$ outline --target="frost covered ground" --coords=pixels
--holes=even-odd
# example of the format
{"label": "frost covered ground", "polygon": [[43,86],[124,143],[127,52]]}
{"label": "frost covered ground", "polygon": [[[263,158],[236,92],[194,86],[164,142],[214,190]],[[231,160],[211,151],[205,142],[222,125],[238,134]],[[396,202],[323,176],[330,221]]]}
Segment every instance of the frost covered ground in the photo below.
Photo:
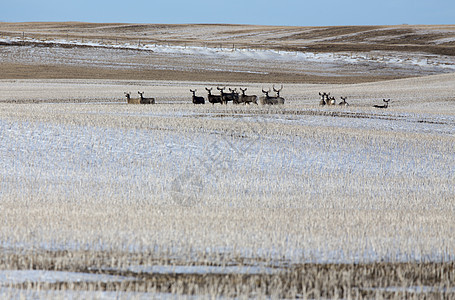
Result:
{"label": "frost covered ground", "polygon": [[[455,245],[453,214],[455,154],[453,150],[455,117],[453,74],[421,78],[353,85],[284,85],[283,94],[289,101],[282,107],[218,105],[193,106],[190,102],[189,88],[203,89],[208,83],[192,82],[109,81],[95,80],[0,80],[1,99],[0,110],[1,158],[1,247],[5,252],[2,268],[8,270],[29,268],[19,262],[28,259],[41,270],[48,270],[48,261],[60,262],[62,270],[68,272],[90,270],[96,273],[135,277],[134,284],[156,284],[146,290],[177,292],[157,284],[166,276],[180,276],[191,282],[200,276],[242,276],[285,280],[281,272],[295,272],[299,264],[348,264],[453,262]],[[123,90],[145,89],[149,96],[157,96],[157,105],[128,105],[122,100]],[[319,90],[330,91],[335,95],[349,95],[350,107],[318,107]],[[454,287],[429,284],[414,290],[415,282],[409,285],[407,292],[427,294],[452,292]],[[373,109],[371,105],[381,101],[384,95],[395,99],[388,110]],[[16,261],[6,253],[19,252],[42,256],[33,260],[29,255]],[[122,281],[104,289],[131,291]],[[403,289],[386,290],[396,285],[391,283],[378,291],[382,293],[403,293]],[[67,253],[88,252],[66,262]],[[260,91],[263,84],[247,84],[252,92]],[[142,262],[128,257],[143,253]],[[81,273],[83,283],[90,286],[90,279]],[[7,279],[3,285],[18,288],[20,283],[10,284]],[[140,279],[143,274],[161,279]],[[185,282],[183,290],[187,292],[192,283]],[[99,255],[108,255],[108,259],[95,259]],[[207,288],[203,294],[212,295]]]}
{"label": "frost covered ground", "polygon": [[[96,70],[144,69],[213,70],[254,75],[272,74],[278,66],[290,74],[327,72],[335,76],[396,73],[406,77],[417,74],[421,77],[357,84],[283,83],[282,96],[286,98],[285,106],[192,105],[190,89],[205,97],[205,87],[248,87],[248,94],[261,95],[262,89],[273,88],[270,82],[199,80],[197,75],[191,81],[116,79],[33,79],[9,78],[0,81],[0,298],[137,298],[182,296],[303,298],[416,297],[453,297],[455,233],[454,223],[455,143],[455,78],[452,58],[443,55],[403,52],[300,52],[248,47],[182,46],[153,43],[74,41],[70,39],[17,39],[2,34],[0,57],[2,65],[26,66],[49,65],[97,66]],[[330,92],[337,100],[346,95],[350,106],[319,107],[319,92]],[[156,98],[157,105],[127,105],[124,96],[124,91]],[[389,109],[376,109],[371,106],[392,98]],[[451,37],[444,34],[431,37],[449,45]],[[346,33],[343,38],[357,38],[359,33]],[[290,34],[290,29],[279,33],[281,39]],[[275,87],[281,86],[281,77],[276,77]]]}

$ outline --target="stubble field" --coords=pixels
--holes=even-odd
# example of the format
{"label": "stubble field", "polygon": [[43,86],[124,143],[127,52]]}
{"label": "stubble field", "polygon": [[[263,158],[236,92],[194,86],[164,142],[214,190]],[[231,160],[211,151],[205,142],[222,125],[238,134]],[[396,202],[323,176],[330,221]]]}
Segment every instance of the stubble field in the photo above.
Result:
{"label": "stubble field", "polygon": [[[122,49],[81,46],[78,41],[69,47],[44,45],[43,41],[17,44],[11,31],[0,50],[2,67],[11,72],[0,80],[0,154],[1,160],[0,179],[0,295],[7,297],[69,298],[148,298],[152,296],[245,297],[315,298],[384,297],[453,297],[455,275],[454,260],[455,138],[455,76],[450,69],[454,57],[432,51],[451,51],[451,28],[444,29],[445,44],[426,45],[438,65],[415,63],[429,52],[402,51],[399,44],[391,52],[381,43],[382,63],[359,52],[327,56],[321,51],[306,53],[268,47],[253,48],[257,35],[244,41],[244,50],[216,50],[206,45],[199,48],[150,44],[150,49]],[[248,93],[259,94],[273,85],[283,87],[281,95],[287,99],[283,106],[191,104],[190,88],[199,90],[196,94],[206,96],[205,87],[248,87]],[[156,98],[157,105],[127,105],[123,93],[131,91],[135,97],[138,90]],[[319,92],[329,92],[337,98],[347,95],[350,106],[319,106]],[[388,109],[371,108],[385,99],[393,99]],[[135,67],[119,65],[127,56],[138,61]],[[0,29],[6,37],[6,31],[23,24],[1,24]],[[358,36],[354,27],[348,32],[335,31],[334,35]],[[301,29],[299,37],[310,43],[307,28]],[[401,79],[390,78],[386,71],[395,70]],[[205,37],[218,26],[205,25]],[[44,27],[58,38],[49,23],[34,27]],[[347,53],[362,43],[352,40]],[[172,69],[160,78],[163,64]],[[60,71],[34,73],[41,68]],[[321,41],[305,47],[321,48]],[[74,67],[85,71],[73,76]],[[58,37],[69,41],[72,33]],[[368,31],[390,29],[368,27]]]}

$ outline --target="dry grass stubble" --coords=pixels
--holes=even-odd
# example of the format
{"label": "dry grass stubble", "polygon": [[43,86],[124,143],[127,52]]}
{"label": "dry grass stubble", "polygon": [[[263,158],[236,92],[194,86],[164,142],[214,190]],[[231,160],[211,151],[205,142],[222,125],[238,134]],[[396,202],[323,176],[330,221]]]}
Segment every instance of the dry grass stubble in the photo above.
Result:
{"label": "dry grass stubble", "polygon": [[[145,291],[226,295],[274,295],[279,297],[368,295],[403,296],[423,293],[428,296],[454,293],[450,283],[453,277],[453,189],[453,136],[430,133],[409,132],[402,128],[396,132],[366,127],[337,128],[341,119],[328,115],[347,113],[345,109],[329,110],[327,116],[310,104],[307,110],[298,108],[308,102],[296,99],[284,108],[240,107],[196,107],[184,104],[166,104],[145,107],[120,104],[1,104],[2,135],[10,141],[1,150],[8,173],[2,172],[1,230],[4,252],[2,263],[6,269],[39,269],[122,274],[138,278],[131,282],[70,285],[66,284],[31,283],[27,288]],[[157,274],[131,269],[138,265],[147,268],[155,265],[198,266],[224,266],[228,265],[278,267],[281,273],[219,275],[212,273]],[[196,202],[177,204],[170,183],[182,174],[196,175],[203,179],[202,189],[195,193]],[[175,100],[184,99],[187,87],[178,85],[170,89]],[[415,106],[405,102],[401,107],[383,113],[391,117]],[[303,125],[282,120],[318,120],[323,115],[323,123]],[[233,146],[248,152],[233,156]],[[180,185],[181,193],[189,193],[191,186]],[[375,117],[371,109],[364,109],[362,113]],[[367,86],[370,91],[381,90],[378,86]],[[424,292],[415,290],[419,286],[427,287]],[[391,118],[388,124],[393,125],[398,121]]]}
{"label": "dry grass stubble", "polygon": [[[453,200],[454,190],[453,117],[455,113],[453,74],[352,85],[318,84],[286,84],[282,94],[288,99],[284,108],[195,106],[189,104],[189,88],[198,88],[200,94],[212,82],[114,80],[0,80],[0,122],[2,169],[0,173],[0,227],[1,246],[0,269],[71,271],[86,273],[127,275],[135,278],[117,282],[53,282],[2,283],[8,287],[29,290],[164,292],[212,296],[335,297],[453,297],[455,237]],[[124,91],[140,90],[156,98],[159,105],[146,107],[122,105]],[[319,91],[329,91],[336,96],[348,96],[349,109],[317,107]],[[247,272],[218,273],[212,269],[200,272],[202,266],[221,268],[236,266],[250,268]],[[261,94],[260,77],[230,85],[247,86],[252,93]],[[151,271],[154,266],[188,267],[190,271],[161,273]],[[391,108],[386,111],[372,110],[371,105],[393,97]],[[232,80],[220,77],[221,84]]]}

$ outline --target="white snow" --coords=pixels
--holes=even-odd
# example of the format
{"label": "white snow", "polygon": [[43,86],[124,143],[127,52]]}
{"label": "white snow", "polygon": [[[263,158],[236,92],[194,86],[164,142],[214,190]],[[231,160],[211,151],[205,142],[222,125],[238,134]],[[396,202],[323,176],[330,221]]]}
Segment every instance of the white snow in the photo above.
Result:
{"label": "white snow", "polygon": [[420,294],[439,293],[455,293],[455,287],[448,286],[442,287],[421,285],[419,286],[407,286],[403,287],[395,286],[384,287],[366,288],[361,288],[361,290],[368,291],[373,291],[393,293],[406,293],[418,295]]}
{"label": "white snow", "polygon": [[145,273],[168,274],[197,274],[201,275],[206,274],[223,274],[221,275],[230,274],[272,274],[277,273],[284,270],[283,269],[267,267],[255,266],[201,266],[165,265],[157,266],[130,266],[127,270],[137,273]]}
{"label": "white snow", "polygon": [[234,61],[256,61],[296,63],[319,63],[328,64],[332,63],[345,64],[362,64],[366,62],[376,64],[378,68],[382,66],[397,67],[403,68],[405,66],[417,68],[428,68],[432,69],[437,68],[443,70],[455,70],[455,60],[451,57],[441,56],[418,53],[378,52],[353,53],[348,52],[326,53],[298,52],[280,51],[269,49],[216,48],[192,46],[183,46],[156,44],[133,44],[129,43],[117,44],[112,44],[90,41],[74,41],[61,39],[53,40],[39,40],[31,38],[11,37],[3,37],[0,42],[8,43],[26,41],[30,43],[54,45],[68,45],[94,47],[108,49],[139,50],[150,51],[156,54],[169,55],[199,57],[222,59]]}
{"label": "white snow", "polygon": [[133,277],[117,276],[102,274],[96,274],[73,272],[39,270],[0,270],[0,285],[18,284],[30,282],[50,283],[67,282],[119,282],[125,280],[137,280]]}
{"label": "white snow", "polygon": [[140,300],[161,299],[178,300],[183,298],[186,299],[205,299],[214,298],[209,295],[200,294],[194,295],[184,295],[168,293],[158,293],[136,292],[108,291],[92,291],[70,290],[58,290],[20,289],[0,286],[0,298],[3,299],[13,300],[34,299],[87,299],[108,300],[131,299]]}
{"label": "white snow", "polygon": [[440,45],[438,44],[450,43],[455,42],[455,37],[447,37],[449,38],[444,38],[438,39],[433,41],[434,43]]}

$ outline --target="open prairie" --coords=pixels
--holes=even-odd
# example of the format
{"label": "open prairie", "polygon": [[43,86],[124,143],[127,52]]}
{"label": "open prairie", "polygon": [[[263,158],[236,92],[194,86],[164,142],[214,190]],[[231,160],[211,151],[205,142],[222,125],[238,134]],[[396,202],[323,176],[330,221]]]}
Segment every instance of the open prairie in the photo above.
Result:
{"label": "open prairie", "polygon": [[79,78],[189,81],[242,82],[343,83],[356,83],[455,72],[455,25],[435,26],[356,26],[322,27],[291,27],[236,25],[194,25],[120,24],[56,23],[0,23],[0,45],[4,46],[1,53],[2,69],[0,78],[44,78],[48,79]]}
{"label": "open prairie", "polygon": [[[179,297],[364,298],[450,298],[455,297],[455,148],[455,63],[454,58],[455,26],[401,26],[304,28],[233,25],[153,25],[63,23],[0,23],[0,256],[0,297],[59,298],[122,298]],[[285,105],[192,104],[190,89],[207,99],[206,88],[222,87],[247,88],[247,93],[262,96],[262,89],[282,88]],[[155,105],[126,105],[125,91],[139,98],[138,90],[157,100]],[[336,97],[337,106],[319,106],[321,91]],[[387,109],[373,108],[384,104],[383,100],[392,99]],[[349,106],[337,105],[346,96]]]}

